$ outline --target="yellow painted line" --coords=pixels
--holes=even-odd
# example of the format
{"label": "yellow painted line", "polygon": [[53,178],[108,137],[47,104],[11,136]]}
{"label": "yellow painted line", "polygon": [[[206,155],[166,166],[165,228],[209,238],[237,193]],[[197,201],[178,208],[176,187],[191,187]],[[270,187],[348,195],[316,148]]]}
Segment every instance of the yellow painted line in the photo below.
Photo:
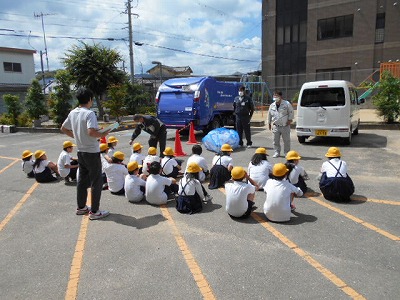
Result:
{"label": "yellow painted line", "polygon": [[12,157],[0,156],[0,158],[4,159],[15,160],[21,160],[18,158]]}
{"label": "yellow painted line", "polygon": [[196,283],[204,299],[209,300],[216,299],[216,298],[206,278],[203,274],[198,264],[192,254],[186,242],[182,236],[166,205],[163,205],[160,207],[163,215],[168,221],[173,230],[173,234],[180,250],[182,253],[190,271],[191,272]]}
{"label": "yellow painted line", "polygon": [[351,200],[354,201],[367,202],[371,202],[375,203],[391,205],[400,206],[400,201],[395,201],[385,200],[375,199],[365,198],[351,197]]}
{"label": "yellow painted line", "polygon": [[15,160],[11,163],[2,169],[0,170],[0,174],[2,173],[9,168],[21,160],[17,159]]}
{"label": "yellow painted line", "polygon": [[25,194],[21,199],[11,211],[0,224],[0,231],[4,230],[3,229],[14,216],[31,195],[35,189],[39,186],[39,182],[35,182],[31,187]]}
{"label": "yellow painted line", "polygon": [[321,200],[314,197],[308,196],[308,199],[312,200],[312,201],[333,211],[355,222],[384,236],[394,241],[400,241],[400,237],[399,237],[381,229],[371,224],[340,209]]}
{"label": "yellow painted line", "polygon": [[[67,300],[73,300],[77,298],[78,287],[80,278],[81,271],[86,240],[88,228],[89,219],[89,215],[84,215],[82,219],[79,233],[71,266],[69,278],[65,298]],[[91,204],[91,192],[89,189],[88,194],[87,205],[90,206]]]}
{"label": "yellow painted line", "polygon": [[301,257],[325,277],[339,288],[346,294],[353,299],[365,299],[362,295],[349,286],[341,279],[321,264],[307,253],[307,252],[300,248],[292,241],[288,238],[267,222],[267,220],[260,217],[260,216],[253,212],[251,216],[265,228],[270,232],[283,243]]}

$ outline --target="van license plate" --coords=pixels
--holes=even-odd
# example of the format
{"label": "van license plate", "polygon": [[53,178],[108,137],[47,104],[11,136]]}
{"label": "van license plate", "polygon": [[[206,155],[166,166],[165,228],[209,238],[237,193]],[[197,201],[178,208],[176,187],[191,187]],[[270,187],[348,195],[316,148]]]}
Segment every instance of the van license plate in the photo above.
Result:
{"label": "van license plate", "polygon": [[327,136],[327,130],[316,130],[315,132],[316,136]]}

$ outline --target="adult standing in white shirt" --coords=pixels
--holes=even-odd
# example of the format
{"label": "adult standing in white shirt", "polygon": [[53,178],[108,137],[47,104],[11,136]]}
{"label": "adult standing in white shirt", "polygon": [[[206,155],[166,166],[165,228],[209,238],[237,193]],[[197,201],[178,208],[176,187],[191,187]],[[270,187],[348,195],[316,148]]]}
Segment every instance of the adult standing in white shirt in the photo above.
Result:
{"label": "adult standing in white shirt", "polygon": [[269,130],[273,130],[272,131],[274,138],[273,142],[274,152],[273,158],[279,157],[281,151],[280,138],[282,137],[284,148],[285,155],[290,149],[290,125],[292,122],[294,117],[294,113],[291,103],[283,99],[281,90],[276,90],[273,96],[273,102],[270,106],[268,112],[268,116],[267,118]]}

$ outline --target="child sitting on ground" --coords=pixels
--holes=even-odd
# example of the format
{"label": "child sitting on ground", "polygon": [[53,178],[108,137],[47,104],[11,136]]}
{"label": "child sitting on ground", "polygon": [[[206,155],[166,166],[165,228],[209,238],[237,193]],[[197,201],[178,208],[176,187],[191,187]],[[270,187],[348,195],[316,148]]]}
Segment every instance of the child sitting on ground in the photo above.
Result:
{"label": "child sitting on ground", "polygon": [[76,176],[78,168],[78,163],[77,159],[73,159],[70,154],[73,150],[73,146],[77,146],[70,141],[65,141],[63,144],[63,150],[60,154],[58,159],[57,166],[61,177],[64,178],[66,184],[76,181]]}
{"label": "child sitting on ground", "polygon": [[202,210],[202,200],[206,198],[202,190],[204,189],[199,179],[199,173],[202,169],[197,163],[191,162],[187,167],[185,175],[180,181],[179,184],[178,199],[177,197],[176,209],[181,213],[193,214]]}
{"label": "child sitting on ground", "polygon": [[267,155],[268,157],[267,150],[261,147],[256,149],[255,153],[252,158],[248,166],[248,175],[251,179],[255,181],[260,188],[259,190],[262,190],[266,183],[272,173],[272,165],[268,162]]}
{"label": "child sitting on ground", "polygon": [[101,143],[100,146],[100,155],[102,166],[102,170],[103,186],[103,190],[109,189],[108,188],[107,177],[105,171],[106,167],[110,164],[109,163],[106,158],[108,149],[109,149],[107,143]]}
{"label": "child sitting on ground", "polygon": [[144,193],[146,184],[145,175],[139,176],[139,171],[140,165],[136,161],[132,161],[128,163],[127,167],[129,174],[125,178],[125,182],[124,186],[125,192],[125,196],[129,202],[133,203],[142,201],[144,197]]}
{"label": "child sitting on ground", "polygon": [[[229,182],[225,184],[226,196],[226,210],[229,215],[234,218],[247,218],[251,214],[252,208],[254,204],[255,192],[258,188],[257,183],[248,176],[243,167],[236,166],[232,169],[231,173],[233,182]],[[242,180],[247,179],[250,183],[247,183]]]}
{"label": "child sitting on ground", "polygon": [[178,187],[176,183],[176,179],[164,177],[160,175],[161,169],[161,164],[157,161],[153,161],[149,167],[149,171],[150,175],[147,177],[146,184],[146,189],[145,193],[146,201],[151,204],[155,205],[159,205],[166,204],[169,199],[174,199],[174,193],[178,192]]}
{"label": "child sitting on ground", "polygon": [[114,136],[109,136],[107,141],[108,145],[108,150],[107,155],[109,159],[106,159],[110,162],[111,158],[112,160],[113,155],[117,150],[115,149],[118,143],[118,139]]}
{"label": "child sitting on ground", "polygon": [[150,147],[148,150],[148,154],[143,161],[142,171],[142,175],[143,174],[147,176],[149,175],[148,169],[151,163],[155,161],[158,162],[160,162],[160,158],[157,154],[157,149],[154,147]]}
{"label": "child sitting on ground", "polygon": [[[59,176],[58,172],[57,165],[47,159],[46,152],[43,150],[38,150],[34,152],[35,160],[33,167],[33,171],[35,176],[36,181],[40,183],[44,183],[56,181],[58,180],[57,178]],[[54,176],[53,175],[54,173],[57,177]]]}
{"label": "child sitting on ground", "polygon": [[291,183],[295,186],[300,188],[302,190],[303,194],[306,193],[307,189],[307,184],[306,186],[305,180],[309,179],[307,174],[303,167],[299,164],[301,157],[298,152],[292,150],[287,153],[286,158],[287,160],[285,164],[289,171],[288,179],[290,183]]}
{"label": "child sitting on ground", "polygon": [[232,160],[230,156],[233,151],[232,147],[228,144],[223,144],[221,147],[221,153],[213,157],[212,163],[212,167],[210,171],[210,181],[208,187],[210,189],[216,189],[224,186],[226,181],[230,180],[231,176],[231,171],[233,167]]}
{"label": "child sitting on ground", "polygon": [[113,155],[112,159],[112,163],[108,164],[108,165],[105,169],[106,174],[108,183],[108,188],[112,194],[117,195],[125,195],[124,185],[125,181],[125,176],[128,175],[128,171],[126,167],[123,163],[124,157],[125,157],[124,153],[120,151],[116,151]]}
{"label": "child sitting on ground", "polygon": [[192,155],[188,158],[185,173],[187,172],[187,169],[190,163],[194,162],[198,164],[202,170],[199,173],[199,178],[200,182],[204,182],[206,178],[209,174],[209,172],[206,159],[205,158],[201,156],[202,152],[202,147],[199,145],[194,145],[192,148]]}
{"label": "child sitting on ground", "polygon": [[322,193],[325,199],[338,202],[347,202],[351,201],[350,197],[354,192],[355,188],[352,180],[348,174],[348,170],[347,165],[345,161],[341,160],[341,153],[339,148],[335,147],[331,147],[325,155],[329,159],[322,164],[320,178],[319,186]]}
{"label": "child sitting on ground", "polygon": [[22,168],[26,175],[30,178],[34,178],[33,166],[35,161],[33,159],[33,153],[29,150],[25,150],[22,154]]}
{"label": "child sitting on ground", "polygon": [[132,147],[133,152],[130,158],[129,162],[135,161],[139,164],[137,165],[142,165],[145,158],[145,155],[142,154],[142,150],[143,146],[139,143],[134,143]]}
{"label": "child sitting on ground", "polygon": [[291,211],[292,210],[296,209],[292,203],[295,195],[299,197],[303,195],[303,193],[300,188],[296,187],[288,181],[286,179],[289,170],[287,168],[284,163],[278,163],[273,166],[273,170],[272,172],[273,178],[267,181],[266,185],[264,187],[264,191],[266,194],[266,200],[264,204],[264,213],[268,219],[273,222],[281,222],[290,221]]}
{"label": "child sitting on ground", "polygon": [[161,160],[161,169],[162,167],[161,175],[167,177],[172,177],[176,179],[178,176],[179,172],[181,169],[182,160],[178,160],[174,158],[174,152],[172,148],[170,147],[166,147],[163,153],[165,155],[164,156]]}

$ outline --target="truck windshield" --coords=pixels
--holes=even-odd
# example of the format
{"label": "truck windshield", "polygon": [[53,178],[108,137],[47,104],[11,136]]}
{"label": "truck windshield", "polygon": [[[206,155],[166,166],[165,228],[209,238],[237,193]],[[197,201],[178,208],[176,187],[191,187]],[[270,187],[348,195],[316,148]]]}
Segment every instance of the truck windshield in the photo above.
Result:
{"label": "truck windshield", "polygon": [[300,102],[300,106],[307,107],[314,107],[345,106],[345,96],[344,89],[340,87],[335,88],[321,88],[307,89],[303,90],[302,96]]}

